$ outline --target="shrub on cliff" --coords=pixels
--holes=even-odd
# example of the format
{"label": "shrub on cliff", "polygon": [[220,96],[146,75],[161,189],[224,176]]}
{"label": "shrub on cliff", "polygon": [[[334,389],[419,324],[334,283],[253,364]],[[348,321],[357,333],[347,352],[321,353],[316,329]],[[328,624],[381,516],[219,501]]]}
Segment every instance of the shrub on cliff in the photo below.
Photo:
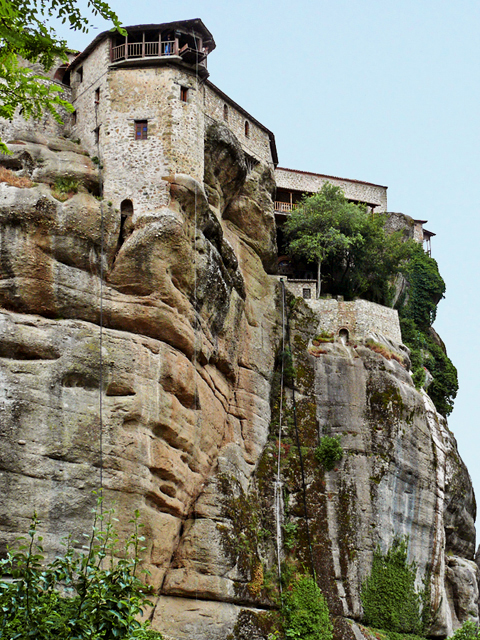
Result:
{"label": "shrub on cliff", "polygon": [[[139,545],[142,539],[138,532],[138,512],[132,522],[133,532],[123,549],[116,548],[118,541],[109,516],[103,529],[94,526],[87,545],[81,553],[72,548],[76,542],[69,538],[64,556],[46,564],[41,544],[42,538],[37,535],[37,519],[33,519],[27,539],[19,539],[24,542],[14,550],[10,549],[6,558],[0,561],[0,570],[3,577],[0,581],[0,638],[11,640],[87,640],[161,640],[161,635],[150,629],[148,622],[140,622],[136,619],[144,607],[149,605],[146,588],[137,576]],[[102,516],[96,516],[96,522],[104,520]]]}
{"label": "shrub on cliff", "polygon": [[331,293],[341,294],[350,299],[358,296],[385,304],[391,300],[393,277],[399,272],[404,262],[410,255],[413,241],[404,241],[401,233],[387,234],[384,229],[385,217],[381,215],[368,213],[366,208],[348,201],[339,187],[326,182],[320,191],[312,196],[304,198],[297,209],[288,217],[282,229],[287,241],[287,248],[294,258],[301,258],[318,266],[318,290],[320,294],[322,281],[327,283]]}
{"label": "shrub on cliff", "polygon": [[420,591],[415,588],[417,569],[415,562],[409,563],[407,559],[407,539],[395,539],[390,549],[384,555],[378,547],[374,553],[371,574],[362,585],[361,594],[365,623],[370,626],[400,633],[420,634],[428,630],[430,619],[430,593],[427,587]]}
{"label": "shrub on cliff", "polygon": [[472,620],[466,620],[463,624],[459,629],[457,629],[451,637],[450,636],[451,640],[478,640],[479,636],[479,630],[477,624]]}
{"label": "shrub on cliff", "polygon": [[285,632],[286,638],[296,638],[300,640],[332,640],[333,627],[330,619],[328,607],[322,592],[312,577],[303,574],[293,584],[291,589],[285,593],[285,613],[286,619]]}
{"label": "shrub on cliff", "polygon": [[397,305],[399,313],[403,342],[410,348],[413,379],[418,389],[425,383],[424,367],[433,375],[433,381],[427,391],[438,412],[445,416],[451,414],[458,389],[458,381],[456,368],[448,357],[443,346],[439,345],[431,328],[436,316],[436,309],[445,292],[445,284],[439,273],[436,261],[426,254],[419,244],[414,250],[410,261],[404,268],[404,276],[407,282],[407,294]]}
{"label": "shrub on cliff", "polygon": [[329,437],[329,436],[325,436],[321,438],[319,445],[315,450],[315,457],[319,463],[323,465],[328,472],[334,468],[336,463],[340,461],[343,456],[343,450],[341,444],[340,436]]}

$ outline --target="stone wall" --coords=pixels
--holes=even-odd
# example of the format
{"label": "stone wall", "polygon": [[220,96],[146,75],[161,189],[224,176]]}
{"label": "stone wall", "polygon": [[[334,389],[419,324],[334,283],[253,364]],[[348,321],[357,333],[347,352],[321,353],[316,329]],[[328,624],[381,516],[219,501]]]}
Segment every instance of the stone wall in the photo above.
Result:
{"label": "stone wall", "polygon": [[413,239],[418,243],[423,244],[424,238],[423,221],[416,220],[405,214],[396,212],[388,212],[388,214],[385,227],[388,232],[403,231],[406,237]]}
{"label": "stone wall", "polygon": [[[6,142],[15,140],[16,138],[28,136],[30,140],[35,141],[39,136],[64,136],[70,133],[71,114],[65,109],[60,106],[57,110],[63,120],[63,124],[57,122],[48,112],[44,112],[39,120],[32,118],[25,120],[20,114],[20,109],[15,113],[12,121],[0,119],[0,136],[2,140]],[[31,68],[34,73],[45,75],[52,80],[58,65],[54,65],[47,74],[39,64],[32,64],[24,62],[25,66]],[[68,101],[71,101],[71,88],[59,82],[54,81],[61,89],[60,97]]]}
{"label": "stone wall", "polygon": [[[167,64],[160,67],[132,68],[121,66],[112,67],[107,71],[109,60],[109,42],[102,42],[83,63],[83,82],[78,85],[78,73],[74,74],[73,83],[77,116],[76,133],[93,156],[98,156],[104,168],[104,196],[118,208],[125,198],[133,201],[135,216],[150,215],[169,202],[168,184],[164,178],[175,173],[185,173],[200,181],[203,179],[203,134],[204,128],[201,91],[193,74]],[[135,140],[135,123],[139,120],[148,120],[148,137],[144,140]],[[180,100],[181,87],[188,88],[187,102]],[[100,103],[95,105],[95,91],[100,88]],[[99,127],[99,147],[96,143],[95,131]]]}
{"label": "stone wall", "polygon": [[[205,103],[206,125],[210,119],[222,122],[231,130],[238,139],[243,148],[246,153],[260,161],[273,167],[273,162],[270,144],[270,139],[267,131],[256,124],[243,113],[236,109],[231,101],[226,101],[222,93],[216,91],[214,86],[209,84],[205,86]],[[245,124],[246,120],[249,124],[249,133],[248,138],[245,134]],[[224,120],[224,105],[227,105],[228,111],[228,119]]]}
{"label": "stone wall", "polygon": [[333,299],[305,300],[310,307],[317,312],[318,324],[318,332],[325,331],[337,335],[341,329],[347,329],[350,339],[361,339],[370,334],[378,334],[398,344],[402,341],[397,311],[393,309],[371,302],[363,300],[358,300],[346,302]]}
{"label": "stone wall", "polygon": [[286,289],[292,293],[296,297],[301,297],[307,300],[310,299],[316,299],[317,293],[317,284],[316,280],[297,280],[285,279],[285,283]]}
{"label": "stone wall", "polygon": [[367,203],[371,205],[375,205],[375,212],[386,212],[387,208],[387,187],[382,186],[369,183],[312,173],[298,171],[277,167],[275,171],[275,178],[278,187],[290,190],[297,190],[307,192],[318,192],[327,181],[340,187],[348,199]]}

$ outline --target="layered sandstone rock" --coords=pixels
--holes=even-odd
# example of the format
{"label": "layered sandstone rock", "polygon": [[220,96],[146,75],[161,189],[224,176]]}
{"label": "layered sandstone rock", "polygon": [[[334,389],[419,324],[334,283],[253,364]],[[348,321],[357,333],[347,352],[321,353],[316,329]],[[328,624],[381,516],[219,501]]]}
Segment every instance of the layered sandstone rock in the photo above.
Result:
{"label": "layered sandstone rock", "polygon": [[[204,184],[182,174],[164,176],[170,191],[170,203],[145,217],[135,212],[126,223],[108,201],[99,199],[99,170],[78,146],[64,140],[17,133],[8,166],[35,183],[24,190],[0,182],[0,322],[2,485],[0,532],[3,548],[27,528],[34,509],[41,519],[48,551],[58,550],[62,536],[72,532],[77,539],[90,527],[95,496],[102,480],[107,503],[116,503],[122,531],[136,508],[141,512],[147,544],[145,559],[157,595],[152,622],[170,639],[266,638],[269,610],[276,609],[278,592],[274,504],[277,446],[279,383],[278,353],[282,348],[282,297],[278,278],[272,274],[276,257],[271,170],[264,165],[249,166],[235,137],[223,125],[214,125],[207,135]],[[290,300],[287,309],[291,324],[300,443],[305,460],[308,512],[315,569],[337,622],[338,636],[351,634],[341,621],[342,617],[361,618],[360,590],[377,543],[385,549],[396,536],[409,535],[411,558],[417,560],[420,577],[430,571],[435,635],[445,635],[467,618],[477,619],[473,516],[475,510],[470,478],[457,453],[455,440],[425,394],[415,390],[405,366],[367,348],[363,339],[347,345],[339,341],[318,348],[311,342],[320,329],[320,318],[299,301]],[[281,464],[285,502],[280,517],[297,531],[282,550],[283,560],[309,564],[298,453],[292,428],[292,384],[286,389]],[[345,455],[335,470],[325,473],[313,455],[320,434],[341,435]],[[61,202],[52,185],[64,175],[78,182],[78,193]],[[405,348],[376,334],[377,339],[409,364]]]}

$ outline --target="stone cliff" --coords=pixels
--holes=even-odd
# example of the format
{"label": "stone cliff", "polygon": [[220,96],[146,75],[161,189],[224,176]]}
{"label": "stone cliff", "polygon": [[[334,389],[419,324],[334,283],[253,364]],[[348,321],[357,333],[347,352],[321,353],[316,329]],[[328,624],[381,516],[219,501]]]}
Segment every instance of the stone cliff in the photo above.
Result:
{"label": "stone cliff", "polygon": [[[164,176],[170,186],[170,203],[144,219],[136,214],[126,220],[101,196],[99,169],[76,143],[20,130],[8,140],[13,155],[4,161],[17,175],[32,180],[26,188],[0,182],[0,277],[1,473],[2,489],[0,526],[2,550],[27,528],[34,509],[41,519],[47,550],[54,552],[69,531],[79,537],[91,524],[92,491],[103,488],[107,503],[115,503],[122,529],[136,508],[141,512],[147,543],[145,562],[156,594],[153,623],[167,638],[205,640],[266,638],[278,601],[274,498],[277,467],[283,303],[282,286],[274,272],[276,253],[272,195],[275,186],[271,170],[260,163],[247,166],[241,146],[228,128],[214,123],[207,131],[204,184],[183,173]],[[307,512],[315,570],[334,618],[337,637],[354,637],[345,619],[361,620],[360,586],[369,571],[375,546],[386,549],[397,536],[408,535],[410,556],[430,582],[434,635],[445,636],[468,618],[478,620],[474,531],[475,502],[468,472],[458,455],[455,439],[425,393],[416,390],[408,372],[408,351],[388,336],[372,336],[385,349],[369,349],[368,333],[354,342],[338,339],[318,345],[322,317],[299,299],[286,296],[295,379],[284,388],[281,454],[283,547],[283,569],[310,565],[301,479],[300,454],[305,471]],[[332,471],[325,471],[313,456],[320,435],[341,435],[344,457]],[[79,192],[58,197],[58,178],[74,180]],[[293,383],[295,387],[300,449],[295,446]]]}

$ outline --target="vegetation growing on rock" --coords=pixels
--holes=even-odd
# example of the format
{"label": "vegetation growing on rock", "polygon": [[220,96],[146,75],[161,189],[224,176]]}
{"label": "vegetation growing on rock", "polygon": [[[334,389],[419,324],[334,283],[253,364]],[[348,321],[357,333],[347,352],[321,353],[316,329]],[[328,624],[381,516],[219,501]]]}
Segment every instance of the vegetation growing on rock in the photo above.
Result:
{"label": "vegetation growing on rock", "polygon": [[328,607],[321,591],[312,576],[303,575],[298,578],[286,594],[285,599],[286,627],[286,637],[302,640],[332,640],[332,627]]}
{"label": "vegetation growing on rock", "polygon": [[320,192],[303,199],[300,205],[287,219],[283,227],[289,250],[294,257],[302,258],[309,262],[318,264],[319,293],[323,282],[329,292],[343,295],[348,299],[360,297],[387,305],[393,298],[392,278],[399,273],[405,261],[410,255],[415,244],[412,240],[405,241],[401,232],[389,234],[385,233],[385,217],[380,215],[372,216],[364,207],[349,202],[339,187],[325,182]]}
{"label": "vegetation growing on rock", "polygon": [[335,436],[333,437],[327,436],[322,437],[318,446],[315,451],[315,456],[318,462],[323,465],[326,470],[329,471],[333,469],[338,461],[340,461],[343,455],[343,451],[340,440],[340,436]]}
{"label": "vegetation growing on rock", "polygon": [[46,564],[41,543],[43,538],[37,534],[37,518],[32,520],[27,539],[19,537],[20,546],[9,550],[6,558],[0,561],[1,574],[9,577],[0,581],[0,637],[21,640],[34,637],[40,640],[71,640],[78,638],[133,640],[162,640],[161,634],[151,629],[148,622],[138,622],[138,616],[146,606],[150,606],[147,588],[136,575],[138,571],[140,544],[143,539],[139,534],[138,511],[132,521],[133,531],[124,549],[117,548],[118,539],[111,522],[113,512],[102,515],[97,514],[88,545],[79,553],[75,548],[79,543],[71,538],[67,541],[65,554]]}
{"label": "vegetation growing on rock", "polygon": [[425,368],[434,378],[428,388],[428,393],[434,403],[436,408],[442,415],[447,416],[452,412],[455,398],[458,390],[457,370],[447,355],[443,345],[431,327],[436,317],[436,309],[445,292],[445,284],[439,273],[436,261],[426,254],[421,247],[417,246],[410,261],[403,271],[408,284],[407,294],[398,303],[399,314],[403,341],[411,351],[411,359],[414,382],[419,389],[426,383]]}
{"label": "vegetation growing on rock", "polygon": [[364,618],[366,623],[371,626],[399,633],[419,634],[427,631],[430,621],[430,612],[429,608],[430,594],[426,586],[419,593],[415,586],[417,567],[414,561],[409,563],[407,559],[408,549],[407,539],[394,539],[392,545],[384,555],[378,547],[374,553],[371,574],[362,585],[361,598],[364,611]]}

